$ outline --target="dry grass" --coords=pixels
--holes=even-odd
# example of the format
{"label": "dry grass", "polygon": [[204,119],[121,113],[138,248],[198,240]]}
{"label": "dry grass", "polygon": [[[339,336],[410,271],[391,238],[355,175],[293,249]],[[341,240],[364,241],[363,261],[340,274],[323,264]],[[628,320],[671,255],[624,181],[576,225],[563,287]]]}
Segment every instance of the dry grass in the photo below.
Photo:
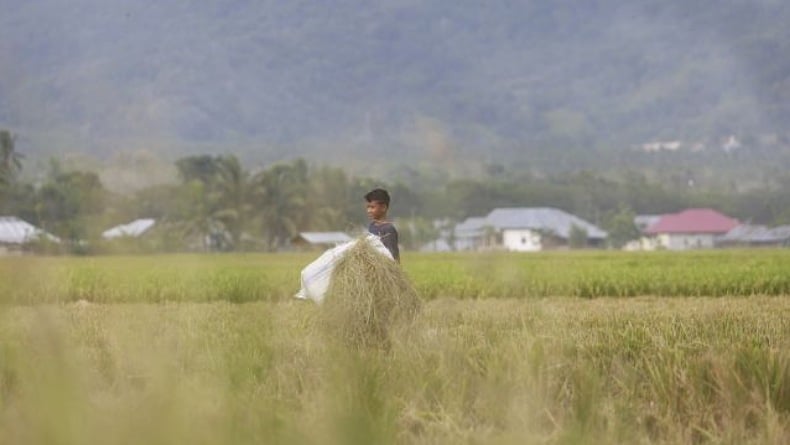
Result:
{"label": "dry grass", "polygon": [[378,347],[388,347],[392,331],[407,328],[414,319],[420,308],[420,300],[413,286],[400,265],[375,250],[363,236],[353,247],[349,249],[335,267],[325,301],[322,307],[322,320],[328,336],[341,340],[345,345],[355,348]]}
{"label": "dry grass", "polygon": [[110,305],[88,303],[0,308],[0,444],[170,444],[175,443],[218,444],[296,443],[305,444],[473,444],[787,444],[790,435],[790,298],[685,298],[486,300],[471,301],[443,299],[425,304],[409,330],[390,333],[391,348],[344,348],[315,329],[322,307],[301,302],[236,304],[202,303]]}

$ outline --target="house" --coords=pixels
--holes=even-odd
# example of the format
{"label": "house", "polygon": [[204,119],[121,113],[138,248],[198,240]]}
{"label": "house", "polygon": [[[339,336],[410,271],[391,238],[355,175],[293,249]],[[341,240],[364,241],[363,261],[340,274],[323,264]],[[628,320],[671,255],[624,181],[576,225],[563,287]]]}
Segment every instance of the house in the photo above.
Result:
{"label": "house", "polygon": [[440,237],[433,241],[423,244],[419,249],[420,252],[449,252],[453,250],[446,238]]}
{"label": "house", "polygon": [[292,245],[302,248],[330,248],[340,244],[348,242],[354,239],[344,232],[300,232],[292,241]]}
{"label": "house", "polygon": [[740,224],[738,220],[729,217],[709,208],[692,208],[676,213],[663,215],[655,222],[642,231],[645,236],[642,241],[643,246],[648,250],[656,249],[679,250],[706,248],[712,248],[716,246],[719,238],[725,235]]}
{"label": "house", "polygon": [[108,240],[125,237],[137,238],[145,233],[155,225],[155,219],[145,218],[143,219],[138,219],[126,224],[116,226],[103,232],[101,237]]}
{"label": "house", "polygon": [[487,223],[486,217],[470,217],[458,224],[452,232],[452,238],[446,242],[456,250],[460,251],[479,250],[485,246],[484,234],[486,229]]}
{"label": "house", "polygon": [[607,237],[606,232],[582,219],[558,209],[557,208],[496,208],[484,217],[471,217],[458,224],[445,241],[456,250],[479,250],[498,249],[523,252],[543,250],[549,248],[568,246],[575,230],[586,237],[586,244],[592,246],[601,246]]}
{"label": "house", "polygon": [[638,215],[634,217],[634,224],[640,232],[644,232],[648,227],[656,223],[660,219],[662,215],[646,214],[648,215]]}
{"label": "house", "polygon": [[510,251],[537,251],[552,247],[569,246],[574,230],[579,230],[586,238],[586,245],[593,246],[602,246],[608,234],[594,225],[576,216],[555,208],[496,208],[486,218],[488,226],[494,228],[497,233],[501,235],[501,244],[504,249]]}
{"label": "house", "polygon": [[[622,248],[623,250],[630,251],[650,251],[659,249],[657,238],[644,236],[637,239],[628,241]],[[639,233],[644,233],[647,228],[656,223],[663,215],[647,214],[645,215],[638,215],[633,218],[634,226],[638,229]]]}
{"label": "house", "polygon": [[4,251],[14,250],[18,250],[26,244],[36,241],[43,240],[56,243],[60,242],[59,238],[46,232],[19,218],[12,216],[0,216],[0,249]]}
{"label": "house", "polygon": [[790,225],[779,226],[773,228],[762,225],[740,224],[718,239],[720,246],[743,247],[790,246]]}

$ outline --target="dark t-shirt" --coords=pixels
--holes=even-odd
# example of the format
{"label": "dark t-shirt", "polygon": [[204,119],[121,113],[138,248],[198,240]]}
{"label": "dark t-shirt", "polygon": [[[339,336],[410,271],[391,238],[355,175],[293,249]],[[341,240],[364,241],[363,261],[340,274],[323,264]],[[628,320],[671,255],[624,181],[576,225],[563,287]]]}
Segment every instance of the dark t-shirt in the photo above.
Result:
{"label": "dark t-shirt", "polygon": [[395,260],[399,262],[399,258],[398,235],[397,231],[392,223],[387,222],[380,224],[376,224],[375,222],[371,222],[369,226],[369,233],[376,235],[380,238],[385,247],[389,250]]}

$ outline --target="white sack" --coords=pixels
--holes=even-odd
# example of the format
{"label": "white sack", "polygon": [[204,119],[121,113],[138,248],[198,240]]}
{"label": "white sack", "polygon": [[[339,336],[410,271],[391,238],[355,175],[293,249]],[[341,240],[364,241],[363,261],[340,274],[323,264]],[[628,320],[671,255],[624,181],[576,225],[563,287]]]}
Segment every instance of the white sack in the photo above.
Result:
{"label": "white sack", "polygon": [[[301,288],[295,297],[301,299],[310,299],[317,303],[321,303],[325,297],[326,292],[329,286],[332,273],[336,265],[346,251],[356,244],[359,240],[358,239],[346,243],[340,244],[326,251],[319,257],[311,263],[306,266],[301,272]],[[391,254],[381,241],[378,236],[370,234],[365,237],[373,248],[387,257],[394,260]]]}

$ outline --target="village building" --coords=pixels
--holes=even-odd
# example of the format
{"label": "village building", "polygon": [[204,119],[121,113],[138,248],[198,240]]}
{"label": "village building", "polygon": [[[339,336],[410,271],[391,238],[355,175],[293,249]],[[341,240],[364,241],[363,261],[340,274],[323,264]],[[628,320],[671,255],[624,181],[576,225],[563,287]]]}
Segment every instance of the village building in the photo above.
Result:
{"label": "village building", "polygon": [[518,207],[520,208],[496,208],[484,217],[470,217],[458,224],[452,232],[443,235],[443,239],[435,241],[425,246],[427,251],[430,245],[448,246],[457,251],[502,250],[518,252],[530,252],[569,247],[575,230],[577,236],[581,237],[584,245],[592,247],[602,246],[606,239],[607,233],[594,225],[576,216],[555,208],[542,207],[538,208]]}
{"label": "village building", "polygon": [[46,241],[56,243],[60,242],[59,238],[15,216],[0,216],[0,253],[4,253],[20,251],[29,243],[45,240]]}
{"label": "village building", "polygon": [[771,227],[760,225],[742,224],[732,229],[718,240],[720,246],[725,247],[790,247],[790,225]]}
{"label": "village building", "polygon": [[739,221],[708,208],[692,208],[676,213],[662,215],[652,224],[643,230],[643,237],[639,243],[641,250],[682,250],[712,248],[717,246],[719,239],[741,224]]}
{"label": "village building", "polygon": [[142,219],[138,219],[126,224],[119,225],[107,230],[102,233],[102,238],[108,240],[127,237],[130,238],[136,238],[141,236],[150,230],[155,224],[155,219],[144,218]]}

